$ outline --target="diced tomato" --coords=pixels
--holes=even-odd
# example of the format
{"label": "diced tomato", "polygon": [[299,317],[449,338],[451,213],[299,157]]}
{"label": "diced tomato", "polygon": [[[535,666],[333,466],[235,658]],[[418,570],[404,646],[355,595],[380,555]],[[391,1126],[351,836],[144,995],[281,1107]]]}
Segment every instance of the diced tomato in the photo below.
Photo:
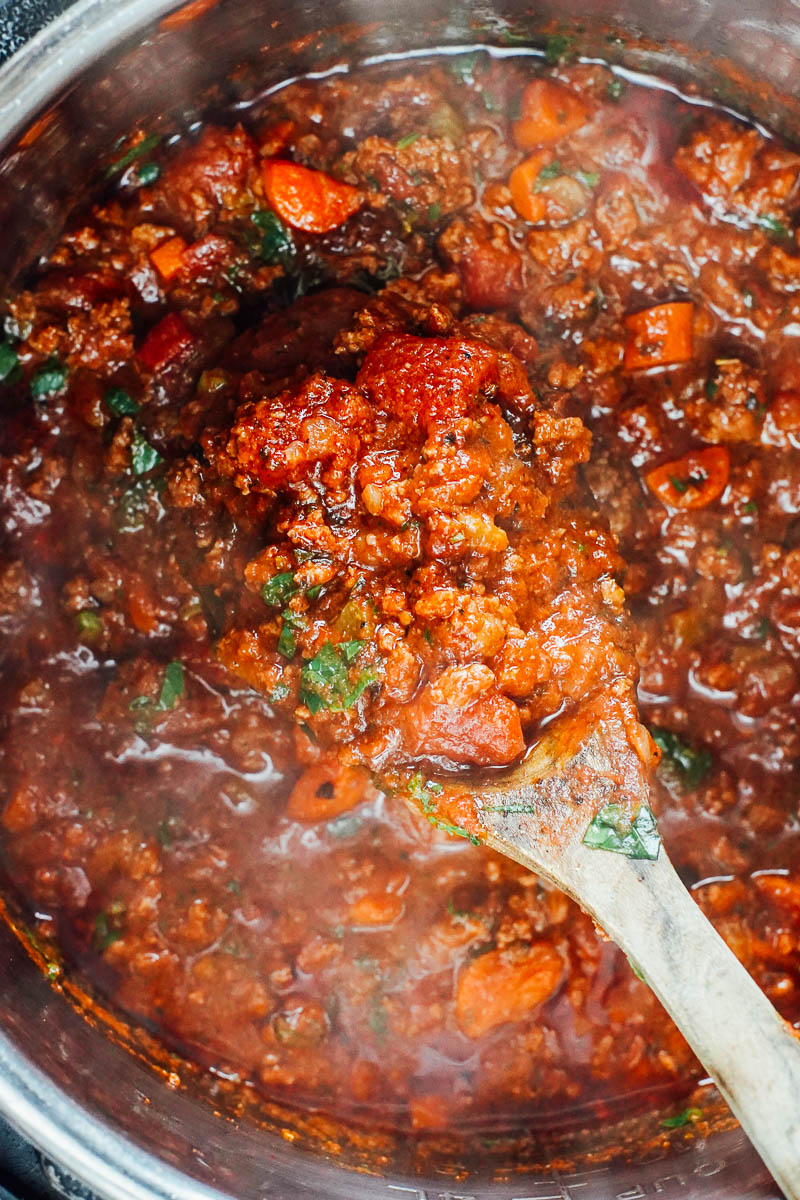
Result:
{"label": "diced tomato", "polygon": [[270,159],[263,164],[263,180],[267,197],[274,210],[288,225],[306,232],[323,233],[342,225],[363,203],[362,193],[355,187],[334,179],[322,172],[286,160]]}
{"label": "diced tomato", "polygon": [[721,496],[728,482],[730,471],[730,456],[726,447],[714,446],[691,452],[679,459],[663,464],[646,475],[646,484],[664,505],[678,509],[695,509],[705,507]]}
{"label": "diced tomato", "polygon": [[692,330],[694,314],[693,302],[673,302],[656,306],[625,317],[625,323],[629,336],[625,346],[623,364],[625,370],[629,371],[684,362],[692,358]]}
{"label": "diced tomato", "polygon": [[554,993],[564,974],[564,963],[555,949],[547,942],[533,943],[525,954],[517,957],[504,950],[492,950],[474,959],[462,969],[457,985],[456,1014],[459,1026],[468,1037],[477,1038],[499,1025],[528,1017],[533,1009]]}
{"label": "diced tomato", "polygon": [[513,130],[514,139],[521,149],[530,149],[555,142],[578,129],[587,121],[589,113],[586,107],[570,89],[550,80],[538,79],[531,82],[522,93],[520,119],[514,123]]}
{"label": "diced tomato", "polygon": [[511,171],[508,183],[514,209],[520,217],[536,225],[545,219],[547,211],[547,199],[544,193],[535,189],[542,168],[552,161],[552,153],[548,151],[541,151],[529,157]]}
{"label": "diced tomato", "polygon": [[165,282],[169,282],[176,276],[183,266],[183,254],[188,246],[182,237],[176,236],[160,244],[151,252],[150,257],[152,263]]}
{"label": "diced tomato", "polygon": [[138,352],[138,356],[141,362],[152,371],[159,371],[189,351],[195,344],[195,336],[188,327],[182,317],[176,313],[170,313],[149,331]]}

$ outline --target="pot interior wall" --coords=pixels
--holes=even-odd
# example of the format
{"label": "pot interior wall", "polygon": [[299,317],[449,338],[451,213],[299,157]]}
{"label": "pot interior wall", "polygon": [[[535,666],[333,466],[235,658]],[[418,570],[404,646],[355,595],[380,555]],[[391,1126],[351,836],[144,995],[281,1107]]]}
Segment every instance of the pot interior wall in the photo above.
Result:
{"label": "pot interior wall", "polygon": [[[208,104],[251,103],[260,92],[294,75],[372,56],[437,45],[508,44],[520,33],[540,41],[549,21],[569,27],[580,50],[643,70],[693,75],[724,101],[783,129],[799,128],[797,106],[787,95],[800,83],[800,18],[794,5],[753,0],[600,0],[537,5],[534,11],[512,1],[450,5],[442,0],[327,1],[221,0],[191,24],[150,29],[81,72],[43,113],[24,112],[14,100],[11,74],[0,89],[0,136],[7,144],[0,170],[0,286],[5,286],[54,241],[71,206],[81,197],[99,153],[136,122],[151,124],[164,113],[176,118],[178,128],[189,128]],[[348,1148],[324,1122],[315,1131],[327,1141],[324,1152],[308,1156],[293,1143],[294,1132],[264,1131],[247,1117],[222,1119],[214,1114],[214,1095],[197,1098],[82,1018],[62,994],[51,988],[8,927],[0,923],[0,1104],[25,1132],[107,1196],[202,1194],[204,1186],[240,1197],[348,1197],[390,1196],[504,1198],[681,1196],[764,1198],[778,1194],[739,1131],[722,1132],[705,1145],[679,1132],[662,1138],[635,1167],[576,1165],[554,1182],[552,1171],[532,1181],[455,1184],[435,1161],[418,1169],[440,1182],[411,1181],[411,1159],[395,1145],[387,1147],[386,1179],[344,1173],[335,1165]],[[107,8],[106,0],[82,0],[87,22],[82,60],[93,53],[91,10]],[[116,10],[165,11],[167,3],[126,0]],[[773,86],[745,86],[736,74],[740,68]],[[657,43],[675,38],[693,44],[691,53]],[[126,1139],[125,1144],[109,1139],[97,1117]],[[36,60],[41,71],[56,61],[44,53]]]}

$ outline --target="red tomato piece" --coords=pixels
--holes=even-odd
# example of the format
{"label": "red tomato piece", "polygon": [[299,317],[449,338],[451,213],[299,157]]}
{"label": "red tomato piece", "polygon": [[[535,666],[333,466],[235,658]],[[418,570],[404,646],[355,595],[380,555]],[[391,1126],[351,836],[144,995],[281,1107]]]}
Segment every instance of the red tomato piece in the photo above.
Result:
{"label": "red tomato piece", "polygon": [[152,371],[159,371],[189,351],[195,344],[195,336],[178,313],[170,313],[149,331],[137,354],[141,362]]}

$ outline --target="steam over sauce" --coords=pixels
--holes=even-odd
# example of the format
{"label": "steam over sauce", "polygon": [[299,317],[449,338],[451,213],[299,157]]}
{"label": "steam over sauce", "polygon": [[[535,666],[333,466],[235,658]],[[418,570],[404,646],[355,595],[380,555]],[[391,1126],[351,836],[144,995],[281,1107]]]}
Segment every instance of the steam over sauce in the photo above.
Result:
{"label": "steam over sauce", "polygon": [[633,712],[633,692],[662,755],[654,802],[664,843],[705,911],[784,1014],[800,1018],[800,884],[797,827],[800,667],[800,265],[793,223],[800,157],[754,128],[716,109],[562,58],[554,45],[550,64],[469,54],[286,87],[238,123],[211,124],[169,146],[144,129],[110,155],[101,199],[73,223],[25,291],[8,299],[0,362],[0,470],[4,518],[0,557],[2,852],[8,875],[39,925],[112,1001],[194,1059],[297,1103],[400,1128],[495,1128],[612,1096],[688,1086],[700,1069],[647,987],[570,901],[512,863],[472,844],[459,816],[412,809],[432,778],[512,764],[545,724],[606,691]]}

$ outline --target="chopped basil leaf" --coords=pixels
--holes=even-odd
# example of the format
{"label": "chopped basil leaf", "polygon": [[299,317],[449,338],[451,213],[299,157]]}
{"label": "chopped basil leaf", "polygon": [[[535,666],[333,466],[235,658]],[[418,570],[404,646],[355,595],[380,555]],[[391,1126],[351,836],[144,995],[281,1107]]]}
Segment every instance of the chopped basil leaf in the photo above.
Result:
{"label": "chopped basil leaf", "polygon": [[556,65],[565,58],[569,51],[572,44],[572,38],[565,35],[552,35],[547,40],[545,50],[545,58],[549,65]]}
{"label": "chopped basil leaf", "polygon": [[690,790],[698,786],[708,773],[712,763],[712,756],[706,748],[693,746],[679,735],[665,729],[656,727],[650,730],[653,739],[662,752],[661,767],[670,770],[677,775],[679,782]]}
{"label": "chopped basil leaf", "polygon": [[574,172],[574,178],[583,186],[588,189],[594,189],[598,185],[600,178],[599,172],[593,171],[587,171],[580,169]]}
{"label": "chopped basil leaf", "polygon": [[0,382],[5,382],[11,376],[18,366],[18,357],[11,345],[7,341],[0,343]]}
{"label": "chopped basil leaf", "polygon": [[290,689],[287,684],[281,682],[277,683],[268,696],[269,703],[277,703],[287,698],[290,693]]}
{"label": "chopped basil leaf", "polygon": [[79,611],[76,615],[76,622],[80,636],[89,642],[95,640],[102,634],[103,628],[103,624],[99,615],[95,612],[88,609]]}
{"label": "chopped basil leaf", "polygon": [[534,193],[542,190],[547,182],[563,175],[563,171],[560,163],[557,159],[541,168],[539,172],[533,188]]}
{"label": "chopped basil leaf", "polygon": [[122,171],[138,159],[148,154],[160,144],[162,138],[157,134],[150,134],[128,150],[121,158],[109,166],[106,171],[106,178],[109,179]]}
{"label": "chopped basil leaf", "polygon": [[262,598],[266,604],[275,607],[281,606],[297,593],[299,589],[291,572],[282,572],[271,577],[262,587],[261,592]]}
{"label": "chopped basil leaf", "polygon": [[125,390],[119,389],[113,389],[106,394],[105,401],[106,406],[113,415],[118,416],[136,416],[140,410],[140,406]]}
{"label": "chopped basil leaf", "polygon": [[33,378],[30,385],[32,394],[35,398],[39,398],[60,393],[66,385],[68,372],[66,367],[55,358],[51,358]]}
{"label": "chopped basil leaf", "polygon": [[288,228],[275,213],[268,209],[262,209],[254,212],[251,216],[251,220],[261,232],[262,236],[259,249],[260,256],[267,264],[288,266],[292,261],[295,255],[295,243]]}
{"label": "chopped basil leaf", "polygon": [[315,585],[307,589],[305,594],[309,600],[316,600],[322,593],[323,589],[323,585],[319,584],[320,585]]}
{"label": "chopped basil leaf", "polygon": [[626,90],[626,82],[622,79],[616,76],[607,83],[606,93],[609,99],[616,101],[620,100]]}
{"label": "chopped basil leaf", "polygon": [[118,914],[110,915],[101,911],[95,917],[93,941],[96,949],[101,952],[105,950],[122,937],[122,932],[113,922]]}
{"label": "chopped basil leaf", "polygon": [[412,145],[420,136],[420,131],[414,131],[400,138],[396,143],[397,149],[402,150]]}
{"label": "chopped basil leaf", "polygon": [[431,223],[435,223],[441,218],[441,203],[437,201],[431,204],[428,209],[428,218]]}
{"label": "chopped basil leaf", "polygon": [[161,711],[172,710],[185,693],[185,684],[182,664],[178,661],[172,661],[166,667],[160,695],[156,708]]}
{"label": "chopped basil leaf", "polygon": [[296,640],[293,632],[289,624],[283,623],[277,646],[278,652],[284,657],[288,659],[292,659],[296,652]]}
{"label": "chopped basil leaf", "polygon": [[134,475],[139,476],[147,473],[162,462],[162,455],[147,441],[140,429],[134,429],[131,445],[131,468]]}
{"label": "chopped basil leaf", "polygon": [[767,215],[758,215],[756,219],[755,223],[769,233],[779,238],[788,239],[791,235],[790,229],[780,220],[774,217]]}
{"label": "chopped basil leaf", "polygon": [[328,641],[303,668],[301,676],[301,700],[314,715],[323,709],[343,711],[351,707],[361,697],[368,686],[377,681],[377,674],[369,668],[363,671],[353,684],[350,679],[348,665],[361,650],[363,643],[352,641],[336,646]]}
{"label": "chopped basil leaf", "polygon": [[294,630],[304,630],[308,628],[308,621],[306,615],[287,608],[282,614],[282,619],[284,624]]}
{"label": "chopped basil leaf", "polygon": [[753,500],[749,500],[743,507],[743,512],[749,515],[753,515],[757,513],[758,509],[757,503]]}
{"label": "chopped basil leaf", "polygon": [[705,384],[705,391],[707,398],[712,399],[715,395],[718,389],[718,383],[712,379],[708,379]]}
{"label": "chopped basil leaf", "polygon": [[588,827],[582,842],[592,849],[599,849],[623,854],[629,858],[654,860],[658,857],[661,841],[654,815],[646,805],[640,806],[631,822],[619,804],[609,803],[595,816]]}
{"label": "chopped basil leaf", "polygon": [[151,161],[140,165],[136,173],[136,180],[140,185],[147,186],[155,182],[159,177],[161,173],[161,169],[158,163]]}
{"label": "chopped basil leaf", "polygon": [[676,1115],[665,1119],[661,1121],[661,1126],[667,1129],[680,1128],[702,1119],[702,1110],[696,1107],[689,1107]]}
{"label": "chopped basil leaf", "polygon": [[428,821],[437,828],[449,834],[469,840],[472,844],[477,846],[481,845],[480,839],[474,834],[439,817],[433,797],[440,794],[443,790],[442,786],[434,781],[425,779],[421,772],[417,772],[412,776],[407,785],[409,794],[421,808]]}

